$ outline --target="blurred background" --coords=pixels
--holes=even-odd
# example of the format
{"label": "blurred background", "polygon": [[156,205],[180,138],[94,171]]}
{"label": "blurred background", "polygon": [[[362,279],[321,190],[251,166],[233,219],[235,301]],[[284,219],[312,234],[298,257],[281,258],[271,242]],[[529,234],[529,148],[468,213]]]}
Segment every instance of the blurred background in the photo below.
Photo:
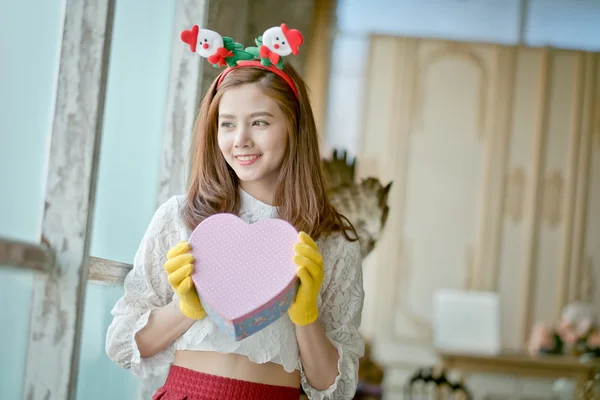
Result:
{"label": "blurred background", "polygon": [[283,23],[302,32],[306,41],[291,61],[307,81],[322,140],[323,161],[334,202],[362,232],[366,298],[362,328],[369,349],[360,366],[358,399],[436,398],[437,393],[491,400],[600,398],[594,391],[600,360],[600,0],[168,0],[23,0],[0,2],[0,334],[0,399],[116,399],[149,398],[131,371],[118,368],[105,356],[104,343],[112,307],[123,292],[122,282],[153,213],[170,195],[184,193],[191,128],[201,95],[219,71],[186,49],[178,34],[196,23],[249,46],[268,28]]}

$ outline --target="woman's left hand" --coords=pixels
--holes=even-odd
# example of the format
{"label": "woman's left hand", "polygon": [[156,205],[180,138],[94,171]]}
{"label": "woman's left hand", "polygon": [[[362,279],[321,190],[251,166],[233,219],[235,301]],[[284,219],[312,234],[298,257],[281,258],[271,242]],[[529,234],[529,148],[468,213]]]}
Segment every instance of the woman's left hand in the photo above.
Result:
{"label": "woman's left hand", "polygon": [[295,299],[288,312],[290,318],[295,325],[307,325],[313,323],[318,317],[317,299],[322,285],[324,275],[322,257],[315,242],[305,232],[300,232],[297,243],[294,246],[295,254],[293,260],[297,267],[297,273],[300,283]]}

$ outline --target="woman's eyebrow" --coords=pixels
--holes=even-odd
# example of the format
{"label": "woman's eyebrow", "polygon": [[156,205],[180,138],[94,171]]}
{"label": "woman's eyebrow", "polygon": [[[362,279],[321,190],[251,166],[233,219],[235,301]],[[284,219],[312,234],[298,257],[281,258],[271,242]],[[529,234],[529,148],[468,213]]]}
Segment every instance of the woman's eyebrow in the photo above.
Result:
{"label": "woman's eyebrow", "polygon": [[263,116],[273,117],[274,116],[270,113],[266,111],[262,111],[258,112],[255,112],[249,115],[252,117]]}
{"label": "woman's eyebrow", "polygon": [[[263,116],[272,117],[274,116],[270,113],[266,111],[258,111],[260,112],[255,112],[250,114],[249,116],[253,118],[256,117]],[[235,116],[231,114],[219,114],[219,118],[230,119],[235,119]]]}

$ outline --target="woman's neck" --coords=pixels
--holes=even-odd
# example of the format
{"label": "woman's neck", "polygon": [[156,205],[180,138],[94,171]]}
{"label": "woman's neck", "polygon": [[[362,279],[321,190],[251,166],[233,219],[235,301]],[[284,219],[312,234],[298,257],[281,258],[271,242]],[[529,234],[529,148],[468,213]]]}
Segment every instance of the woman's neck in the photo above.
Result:
{"label": "woman's neck", "polygon": [[258,182],[239,182],[241,189],[254,198],[259,201],[270,206],[274,206],[274,189]]}

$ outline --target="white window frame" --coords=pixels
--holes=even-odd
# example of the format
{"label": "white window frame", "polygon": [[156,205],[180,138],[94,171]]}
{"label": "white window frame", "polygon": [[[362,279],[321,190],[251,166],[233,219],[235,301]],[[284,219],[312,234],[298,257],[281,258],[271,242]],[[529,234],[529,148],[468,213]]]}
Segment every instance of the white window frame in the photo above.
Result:
{"label": "white window frame", "polygon": [[[119,285],[132,267],[128,264],[89,256],[91,228],[94,211],[97,176],[113,20],[116,0],[65,0],[60,61],[57,79],[55,106],[51,135],[40,244],[23,242],[0,237],[0,265],[35,270],[33,290],[23,397],[32,400],[74,400],[76,396],[84,305],[87,281]],[[186,184],[187,158],[198,101],[200,84],[203,74],[203,64],[200,57],[190,57],[179,38],[179,33],[194,24],[205,24],[209,2],[205,0],[176,0],[170,74],[157,202],[162,203],[173,194],[183,192]]]}

